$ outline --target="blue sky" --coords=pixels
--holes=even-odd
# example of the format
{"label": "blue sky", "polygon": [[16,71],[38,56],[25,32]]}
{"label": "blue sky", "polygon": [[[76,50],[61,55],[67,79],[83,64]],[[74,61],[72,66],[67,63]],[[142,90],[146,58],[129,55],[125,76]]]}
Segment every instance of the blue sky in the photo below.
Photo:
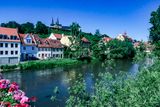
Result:
{"label": "blue sky", "polygon": [[24,0],[11,0],[3,0],[0,4],[0,23],[5,22],[7,22],[11,20],[14,20],[20,23],[26,22],[28,21],[34,23],[35,23],[40,20],[41,21],[48,25],[51,23],[51,18],[53,17],[54,19],[59,18],[61,24],[65,25],[69,25],[73,22],[78,22],[82,28],[83,31],[90,32],[94,33],[96,29],[99,29],[102,34],[104,33],[107,34],[112,37],[116,37],[117,35],[121,33],[126,32],[133,38],[139,40],[144,39],[142,40],[147,40],[149,35],[149,29],[151,25],[149,24],[150,14],[152,11],[157,9],[160,4],[160,0],[78,0]]}

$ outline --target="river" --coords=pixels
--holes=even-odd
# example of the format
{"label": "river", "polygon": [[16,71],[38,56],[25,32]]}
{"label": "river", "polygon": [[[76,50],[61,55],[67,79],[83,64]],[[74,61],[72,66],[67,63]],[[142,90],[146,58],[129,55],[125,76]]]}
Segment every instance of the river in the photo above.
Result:
{"label": "river", "polygon": [[[120,71],[130,73],[128,74],[135,75],[138,71],[138,66],[137,64],[133,64],[131,60],[118,60],[115,62],[116,66],[114,70],[110,71],[107,70],[106,67],[102,66],[102,63],[98,62],[93,64],[85,64],[73,66],[59,67],[51,69],[41,70],[31,70],[23,72],[24,71],[19,71],[9,72],[3,73],[4,78],[17,82],[20,86],[21,89],[26,92],[26,95],[30,97],[32,96],[36,96],[37,98],[36,107],[63,107],[65,104],[65,102],[69,95],[68,94],[67,88],[73,84],[79,74],[82,74],[82,76],[85,80],[87,85],[87,90],[91,90],[91,88],[98,77],[99,72],[109,72],[113,74],[118,74]],[[60,92],[57,97],[57,101],[56,102],[52,102],[50,99],[51,96],[54,95],[53,90],[56,85],[59,89],[59,93]]]}

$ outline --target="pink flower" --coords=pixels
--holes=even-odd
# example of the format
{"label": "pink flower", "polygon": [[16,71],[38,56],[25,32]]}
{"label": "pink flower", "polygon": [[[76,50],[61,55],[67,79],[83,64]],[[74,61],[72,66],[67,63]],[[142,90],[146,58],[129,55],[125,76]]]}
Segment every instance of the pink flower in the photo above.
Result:
{"label": "pink flower", "polygon": [[25,104],[23,103],[29,102],[29,98],[25,96],[24,95],[20,101],[21,104]]}
{"label": "pink flower", "polygon": [[13,83],[12,82],[8,91],[9,92],[13,92],[18,90],[19,88],[18,84],[14,82]]}
{"label": "pink flower", "polygon": [[23,91],[19,90],[17,92],[16,90],[13,94],[13,98],[16,100],[21,100],[24,95],[25,97],[25,93]]}
{"label": "pink flower", "polygon": [[17,104],[13,107],[29,107],[29,105],[27,104]]}

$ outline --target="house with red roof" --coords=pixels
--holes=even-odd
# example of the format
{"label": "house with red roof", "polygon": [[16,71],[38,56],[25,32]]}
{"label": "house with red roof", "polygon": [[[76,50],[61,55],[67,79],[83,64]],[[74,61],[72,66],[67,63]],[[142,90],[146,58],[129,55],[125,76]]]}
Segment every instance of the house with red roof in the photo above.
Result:
{"label": "house with red roof", "polygon": [[49,39],[57,40],[61,40],[63,35],[64,34],[57,34],[51,33],[51,36],[50,34]]}
{"label": "house with red roof", "polygon": [[89,40],[87,38],[83,37],[81,40],[81,43],[82,47],[87,48],[89,48],[90,44],[91,44]]}
{"label": "house with red roof", "polygon": [[34,35],[34,39],[37,47],[38,49],[37,54],[37,58],[40,59],[57,58],[63,58],[63,46],[59,40],[55,40],[48,38],[40,38],[38,35]]}
{"label": "house with red roof", "polygon": [[37,53],[38,49],[35,42],[34,35],[32,34],[19,34],[20,39],[21,43],[21,61],[32,60],[37,59]]}
{"label": "house with red roof", "polygon": [[106,43],[112,40],[112,38],[108,37],[103,37],[102,40],[105,44]]}
{"label": "house with red roof", "polygon": [[10,28],[0,27],[0,65],[11,64],[15,64],[19,63],[20,59],[20,39],[18,34],[18,30],[14,28]]}

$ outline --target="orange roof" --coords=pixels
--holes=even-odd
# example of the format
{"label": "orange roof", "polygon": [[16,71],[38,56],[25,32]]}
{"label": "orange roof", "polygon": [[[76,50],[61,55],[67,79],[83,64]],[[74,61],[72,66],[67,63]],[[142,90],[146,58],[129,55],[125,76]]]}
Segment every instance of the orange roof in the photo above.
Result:
{"label": "orange roof", "polygon": [[81,40],[84,42],[89,42],[88,39],[87,40],[84,36]]}
{"label": "orange roof", "polygon": [[62,37],[62,35],[60,34],[54,34],[54,35],[56,38],[61,39]]}
{"label": "orange roof", "polygon": [[0,34],[4,34],[8,36],[12,36],[11,35],[19,37],[18,36],[18,30],[15,28],[10,28],[0,27]]}

